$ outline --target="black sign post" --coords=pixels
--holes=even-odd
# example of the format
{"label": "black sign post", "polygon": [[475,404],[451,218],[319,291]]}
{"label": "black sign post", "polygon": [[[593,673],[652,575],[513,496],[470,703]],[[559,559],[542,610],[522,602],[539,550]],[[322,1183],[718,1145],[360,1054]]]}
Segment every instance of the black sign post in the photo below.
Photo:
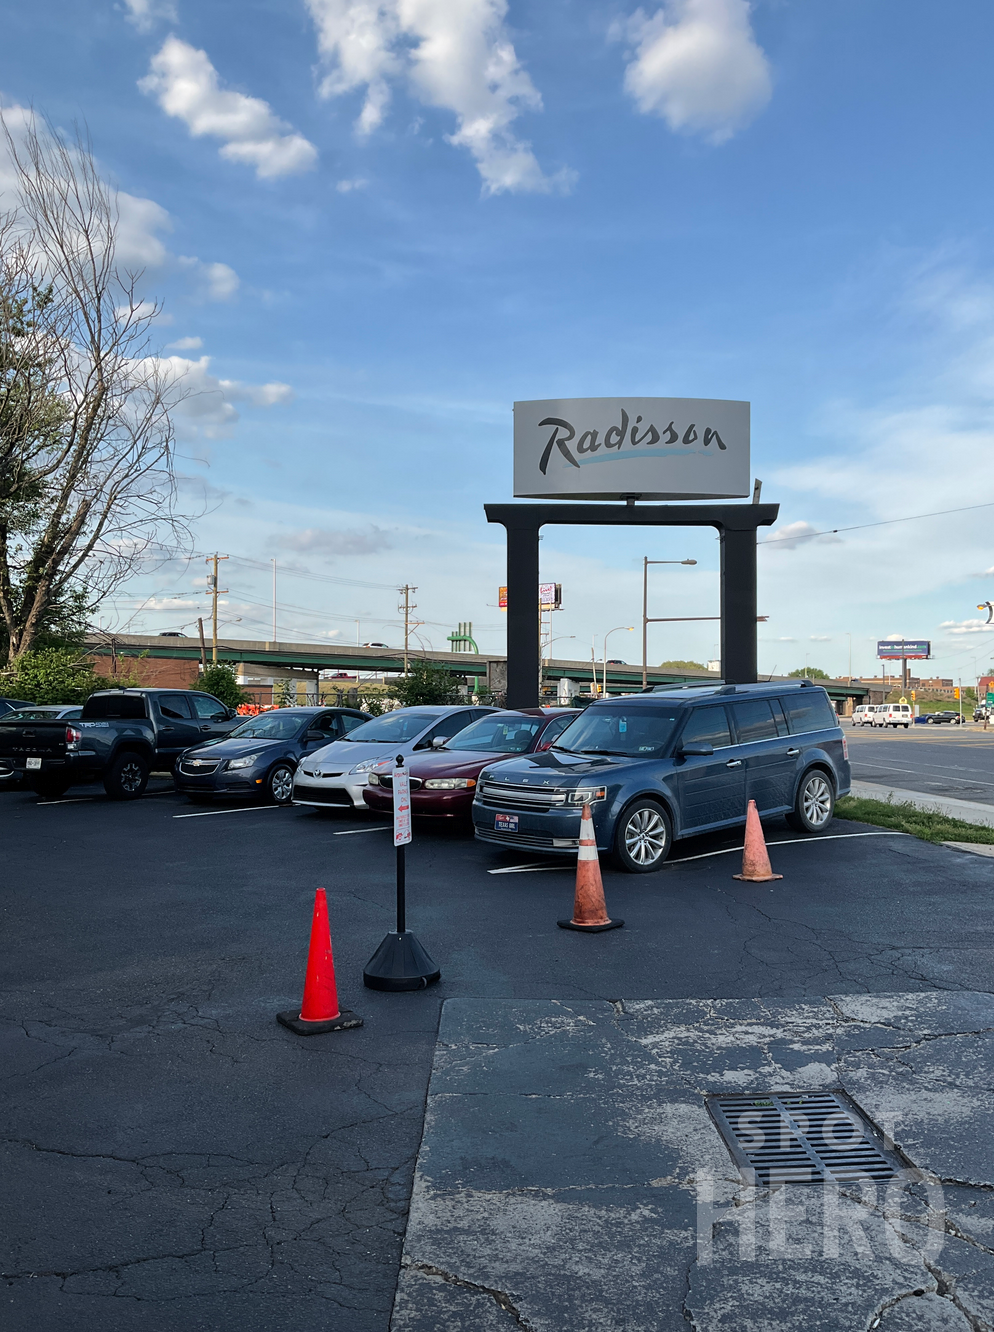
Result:
{"label": "black sign post", "polygon": [[398,755],[392,778],[394,814],[394,841],[396,849],[396,931],[385,936],[364,970],[363,979],[366,987],[386,991],[406,991],[424,988],[440,979],[440,970],[417,939],[406,927],[406,846],[412,840],[409,774],[405,768],[403,755]]}
{"label": "black sign post", "polygon": [[721,545],[720,600],[722,677],[726,683],[751,683],[757,680],[757,627],[756,536],[758,527],[773,525],[779,513],[778,504],[639,504],[629,502],[624,505],[592,503],[485,504],[488,522],[504,524],[507,534],[507,708],[536,707],[539,702],[540,643],[539,638],[539,532],[542,525],[711,526],[718,530]]}

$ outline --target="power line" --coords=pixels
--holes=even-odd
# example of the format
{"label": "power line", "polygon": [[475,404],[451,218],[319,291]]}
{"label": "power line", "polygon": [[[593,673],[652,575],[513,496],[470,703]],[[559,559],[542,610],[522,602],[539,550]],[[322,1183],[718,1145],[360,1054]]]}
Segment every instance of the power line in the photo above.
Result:
{"label": "power line", "polygon": [[916,515],[828,530],[823,532],[802,533],[778,537],[772,537],[756,544],[763,546],[783,541],[797,541],[845,532],[870,528],[932,517],[958,513],[994,506],[994,500],[980,504]]}

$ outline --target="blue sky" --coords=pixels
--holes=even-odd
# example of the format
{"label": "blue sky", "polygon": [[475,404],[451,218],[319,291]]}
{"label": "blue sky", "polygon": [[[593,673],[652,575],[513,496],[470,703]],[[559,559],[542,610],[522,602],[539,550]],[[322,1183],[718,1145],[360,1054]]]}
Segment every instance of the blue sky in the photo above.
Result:
{"label": "blue sky", "polygon": [[[206,492],[212,510],[197,522],[197,545],[257,562],[227,565],[226,633],[269,637],[270,559],[278,559],[279,637],[329,639],[399,642],[394,585],[415,583],[423,643],[439,648],[458,621],[472,620],[481,648],[501,651],[502,531],[486,526],[482,504],[511,498],[511,403],[516,399],[638,394],[751,400],[754,473],[782,508],[776,536],[797,536],[993,501],[994,296],[990,159],[994,9],[968,0],[941,11],[918,0],[669,0],[644,6],[565,0],[296,0],[292,3],[54,0],[46,6],[7,6],[0,89],[8,110],[32,106],[61,126],[84,119],[105,175],[124,193],[122,244],[165,309],[155,332],[194,392],[176,417],[188,497]],[[969,676],[988,665],[989,637],[974,606],[992,594],[991,508],[809,539],[781,540],[760,553],[761,667],[770,671],[812,663],[840,673],[871,671],[875,639],[896,633],[933,639],[937,674]],[[543,576],[563,583],[565,608],[555,618],[556,654],[589,658],[591,638],[640,615],[641,558],[698,558],[699,566],[654,572],[655,615],[717,613],[717,548],[711,532],[613,533],[550,528],[543,543]],[[151,573],[102,609],[101,623],[150,631],[188,626],[205,600],[200,560]],[[714,629],[690,624],[653,631],[649,658],[713,656]],[[613,635],[609,655],[638,660],[638,633]]]}

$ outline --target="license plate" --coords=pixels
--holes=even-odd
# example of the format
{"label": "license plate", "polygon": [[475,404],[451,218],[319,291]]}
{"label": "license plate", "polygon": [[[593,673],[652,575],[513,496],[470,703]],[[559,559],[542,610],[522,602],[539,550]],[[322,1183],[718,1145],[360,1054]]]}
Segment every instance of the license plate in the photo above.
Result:
{"label": "license plate", "polygon": [[26,768],[29,770],[37,770],[41,768],[42,762],[41,757],[28,757],[26,761]]}
{"label": "license plate", "polygon": [[517,832],[518,828],[518,816],[510,814],[497,814],[495,817],[495,829],[498,831]]}

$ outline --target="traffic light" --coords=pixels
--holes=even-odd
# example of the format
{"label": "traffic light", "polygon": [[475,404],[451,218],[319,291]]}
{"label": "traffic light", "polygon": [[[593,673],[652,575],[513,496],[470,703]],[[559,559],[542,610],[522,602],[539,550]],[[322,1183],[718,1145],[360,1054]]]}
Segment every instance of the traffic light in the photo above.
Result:
{"label": "traffic light", "polygon": [[954,687],[954,699],[959,700],[961,695],[959,687]]}
{"label": "traffic light", "polygon": [[912,690],[910,694],[911,700],[913,702],[915,702],[916,698],[916,691]]}

